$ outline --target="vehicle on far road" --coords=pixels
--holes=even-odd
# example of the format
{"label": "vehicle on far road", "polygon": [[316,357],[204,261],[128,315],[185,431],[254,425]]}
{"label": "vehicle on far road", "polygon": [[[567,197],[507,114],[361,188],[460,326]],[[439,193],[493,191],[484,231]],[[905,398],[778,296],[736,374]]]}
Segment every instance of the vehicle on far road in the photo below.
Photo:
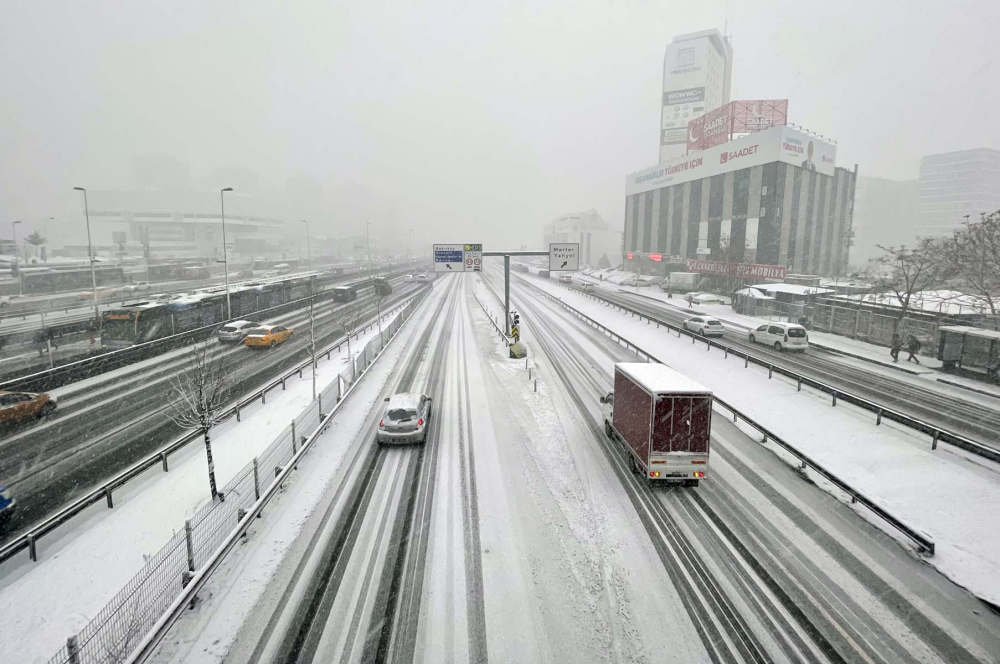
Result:
{"label": "vehicle on far road", "polygon": [[703,276],[699,273],[681,272],[674,272],[669,274],[667,280],[661,282],[660,287],[663,290],[670,290],[675,293],[696,292]]}
{"label": "vehicle on far road", "polygon": [[752,342],[773,346],[777,351],[792,350],[806,351],[808,347],[808,334],[806,328],[798,324],[783,322],[772,322],[758,327],[750,331],[748,339]]}
{"label": "vehicle on far road", "polygon": [[581,284],[580,289],[584,292],[591,292],[589,293],[595,292],[596,288],[594,284],[589,282],[585,282]]}
{"label": "vehicle on far road", "polygon": [[244,338],[244,343],[247,347],[254,348],[258,348],[265,347],[272,348],[286,341],[291,337],[293,330],[282,326],[265,324],[248,330]]}
{"label": "vehicle on far road", "polygon": [[2,295],[0,298],[0,308],[5,308],[10,306],[11,302],[11,296],[7,295]]}
{"label": "vehicle on far road", "polygon": [[681,481],[687,486],[695,486],[706,477],[709,458],[713,396],[710,390],[665,365],[651,363],[616,363],[614,371],[614,390],[601,398],[605,431],[610,439],[622,444],[633,472],[640,472],[652,482]]}
{"label": "vehicle on far road", "polygon": [[122,287],[122,292],[137,292],[148,291],[151,287],[148,281],[140,281],[132,284],[128,284]]}
{"label": "vehicle on far road", "polygon": [[646,280],[650,286],[659,286],[662,282],[666,280],[666,277],[657,275],[652,276],[643,277],[645,281]]}
{"label": "vehicle on far road", "polygon": [[725,304],[725,301],[720,297],[711,293],[701,292],[692,292],[684,295],[683,299],[693,304],[700,305],[720,305]]}
{"label": "vehicle on far road", "polygon": [[242,341],[250,330],[257,327],[258,323],[252,321],[242,320],[228,322],[220,328],[217,334],[218,340],[222,343],[229,343]]}
{"label": "vehicle on far road", "polygon": [[427,430],[431,413],[431,398],[425,395],[406,393],[399,393],[385,399],[385,407],[380,419],[377,440],[378,444],[393,443],[408,443],[415,442],[426,443]]}
{"label": "vehicle on far road", "polygon": [[427,274],[429,273],[422,273],[416,276],[416,281],[421,282],[427,283],[431,281],[434,277],[433,273]]}
{"label": "vehicle on far road", "polygon": [[559,281],[562,283],[573,283],[573,279],[571,275],[564,275],[566,274],[559,276]]}
{"label": "vehicle on far road", "polygon": [[57,406],[55,398],[46,393],[14,392],[0,391],[0,425],[10,426],[49,416],[55,411]]}
{"label": "vehicle on far road", "polygon": [[714,318],[703,316],[697,316],[685,320],[683,324],[684,329],[704,337],[711,336],[724,336],[725,328],[721,322]]}
{"label": "vehicle on far road", "polygon": [[386,296],[392,293],[392,288],[388,280],[383,277],[377,277],[372,280],[372,286],[377,295]]}
{"label": "vehicle on far road", "polygon": [[11,518],[16,508],[17,503],[12,494],[4,485],[0,484],[0,529]]}
{"label": "vehicle on far road", "polygon": [[404,280],[407,281],[413,281],[414,279],[414,275],[410,274],[408,274],[404,276]]}
{"label": "vehicle on far road", "polygon": [[357,297],[357,288],[354,286],[341,286],[333,288],[333,298],[335,302],[349,302],[355,300]]}

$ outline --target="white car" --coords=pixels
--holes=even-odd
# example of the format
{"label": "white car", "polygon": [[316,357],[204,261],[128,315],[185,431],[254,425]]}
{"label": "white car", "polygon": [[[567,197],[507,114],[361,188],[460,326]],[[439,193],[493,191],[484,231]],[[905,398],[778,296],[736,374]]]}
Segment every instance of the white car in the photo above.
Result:
{"label": "white car", "polygon": [[149,282],[145,281],[125,285],[122,289],[123,292],[134,292],[147,291],[151,288]]}
{"label": "white car", "polygon": [[724,325],[718,320],[714,318],[703,316],[697,316],[685,320],[683,324],[684,329],[704,337],[711,336],[723,336],[725,331]]}
{"label": "white car", "polygon": [[385,407],[380,419],[377,436],[378,444],[393,443],[408,443],[415,442],[426,443],[427,431],[431,414],[431,398],[425,395],[408,393],[399,393],[385,399]]}
{"label": "white car", "polygon": [[762,325],[750,331],[749,336],[749,341],[775,347],[776,351],[793,350],[805,351],[808,347],[808,332],[802,325],[784,322],[774,322]]}
{"label": "white car", "polygon": [[583,292],[588,293],[593,293],[596,289],[594,284],[589,282],[583,282],[580,287]]}
{"label": "white car", "polygon": [[414,279],[414,275],[410,274],[408,274],[404,276],[404,280],[407,281],[413,281]]}
{"label": "white car", "polygon": [[561,275],[558,280],[562,283],[573,283],[573,279],[571,275]]}
{"label": "white car", "polygon": [[217,333],[217,337],[220,343],[237,343],[242,341],[250,330],[258,326],[260,323],[244,320],[238,320],[226,324],[221,327]]}
{"label": "white car", "polygon": [[693,292],[685,294],[683,299],[694,304],[705,305],[720,305],[725,303],[721,297],[710,293],[700,292]]}

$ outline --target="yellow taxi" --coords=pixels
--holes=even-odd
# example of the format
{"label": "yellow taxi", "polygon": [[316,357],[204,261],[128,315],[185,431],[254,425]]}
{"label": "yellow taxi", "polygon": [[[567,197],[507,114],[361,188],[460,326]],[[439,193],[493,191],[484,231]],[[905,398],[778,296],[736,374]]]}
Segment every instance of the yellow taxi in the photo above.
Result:
{"label": "yellow taxi", "polygon": [[55,411],[57,406],[55,398],[45,393],[16,392],[0,391],[0,425],[13,425],[36,419],[47,417]]}
{"label": "yellow taxi", "polygon": [[265,324],[252,329],[247,333],[244,339],[245,345],[252,348],[267,347],[271,348],[286,341],[292,336],[293,329],[277,325],[269,325]]}

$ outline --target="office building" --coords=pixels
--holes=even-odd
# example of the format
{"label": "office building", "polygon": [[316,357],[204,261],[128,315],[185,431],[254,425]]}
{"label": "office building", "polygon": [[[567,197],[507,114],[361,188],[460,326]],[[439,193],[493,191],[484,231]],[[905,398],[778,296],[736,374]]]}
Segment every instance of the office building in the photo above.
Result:
{"label": "office building", "polygon": [[[688,271],[718,272],[720,260],[737,260],[751,276],[783,277],[786,271],[834,276],[847,267],[848,238],[851,232],[856,171],[835,167],[836,146],[805,132],[785,126],[776,126],[627,176],[624,252],[654,254],[686,261]],[[726,244],[732,246],[731,253],[724,256]]]}
{"label": "office building", "polygon": [[981,214],[1000,210],[1000,150],[980,148],[926,156],[921,159],[917,221],[914,231],[914,237],[939,237],[948,236],[968,218],[973,221],[979,220]]}
{"label": "office building", "polygon": [[729,40],[716,29],[676,36],[666,49],[664,58],[659,163],[686,155],[688,140],[688,122],[729,102],[732,71],[733,53]]}
{"label": "office building", "polygon": [[580,265],[599,266],[603,257],[607,259],[608,266],[616,266],[622,262],[622,232],[610,229],[602,217],[594,209],[589,211],[562,215],[543,227],[543,247],[547,248],[550,243],[580,243]]}

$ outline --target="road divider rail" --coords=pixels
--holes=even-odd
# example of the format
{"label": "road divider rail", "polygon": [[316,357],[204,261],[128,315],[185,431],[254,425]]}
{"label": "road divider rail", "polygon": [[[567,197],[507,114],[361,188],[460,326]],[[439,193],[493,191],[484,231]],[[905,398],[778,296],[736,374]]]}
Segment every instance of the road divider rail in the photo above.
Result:
{"label": "road divider rail", "polygon": [[[763,435],[762,443],[773,442],[798,459],[802,470],[810,468],[846,494],[851,498],[851,502],[861,504],[916,544],[919,549],[930,556],[934,555],[935,547],[934,541],[925,534],[908,525],[804,453],[725,401],[714,395],[713,402],[728,411],[733,417],[735,422],[741,420]],[[559,304],[572,313],[604,333],[609,334],[612,340],[624,344],[626,348],[647,361],[665,364],[651,353],[611,330],[601,323],[581,312],[545,290],[525,281],[527,285],[537,292]],[[677,326],[669,326],[675,330]]]}
{"label": "road divider rail", "polygon": [[685,329],[655,316],[649,315],[600,296],[573,289],[569,289],[582,296],[591,298],[643,319],[692,338],[692,344],[697,340],[706,343],[709,349],[713,347],[723,350],[727,357],[731,354],[744,359],[746,364],[754,364],[768,369],[769,377],[775,373],[795,380],[800,391],[803,384],[831,396],[834,407],[840,400],[876,414],[876,426],[881,424],[884,418],[931,437],[931,449],[936,450],[939,443],[946,443],[980,457],[1000,464],[1000,450],[946,430],[893,409],[845,391],[799,373],[768,360],[751,354],[724,343],[696,335]]}
{"label": "road divider rail", "polygon": [[[27,548],[31,561],[38,561],[37,541],[68,521],[94,503],[105,500],[109,508],[113,508],[113,492],[152,467],[162,465],[164,472],[169,471],[168,460],[170,455],[201,437],[201,432],[194,431],[183,435],[157,451],[144,458],[35,525],[27,532],[0,546],[0,564]],[[284,389],[287,380],[295,376],[301,377],[303,371],[311,365],[312,359],[308,359],[238,400],[224,412],[225,417],[240,417],[240,411],[259,400],[266,404],[267,393],[280,386]],[[317,360],[324,355],[328,361],[334,351],[338,353],[347,341],[345,336],[317,353]],[[387,312],[383,312],[382,317],[389,317],[410,306],[416,300],[423,297],[425,292],[421,292]],[[351,336],[357,337],[378,324],[377,317],[368,321]],[[324,396],[320,393],[317,405],[321,410]]]}
{"label": "road divider rail", "polygon": [[[474,296],[487,318],[498,333],[498,334],[506,346],[510,346],[512,342],[506,335],[503,330],[498,324],[494,315],[477,295],[474,288]],[[487,287],[492,291],[492,290],[487,283]]]}
{"label": "road divider rail", "polygon": [[[370,340],[357,358],[355,366],[340,375],[275,440],[260,456],[256,457],[231,479],[221,491],[224,499],[206,504],[156,553],[83,630],[67,639],[67,643],[49,660],[49,664],[80,664],[88,662],[133,662],[145,660],[231,550],[246,535],[246,531],[281,487],[365,376],[374,362],[424,299],[426,289],[398,308],[399,312],[377,337]],[[331,406],[329,412],[323,413],[323,401]],[[281,380],[268,384],[272,389]]]}

